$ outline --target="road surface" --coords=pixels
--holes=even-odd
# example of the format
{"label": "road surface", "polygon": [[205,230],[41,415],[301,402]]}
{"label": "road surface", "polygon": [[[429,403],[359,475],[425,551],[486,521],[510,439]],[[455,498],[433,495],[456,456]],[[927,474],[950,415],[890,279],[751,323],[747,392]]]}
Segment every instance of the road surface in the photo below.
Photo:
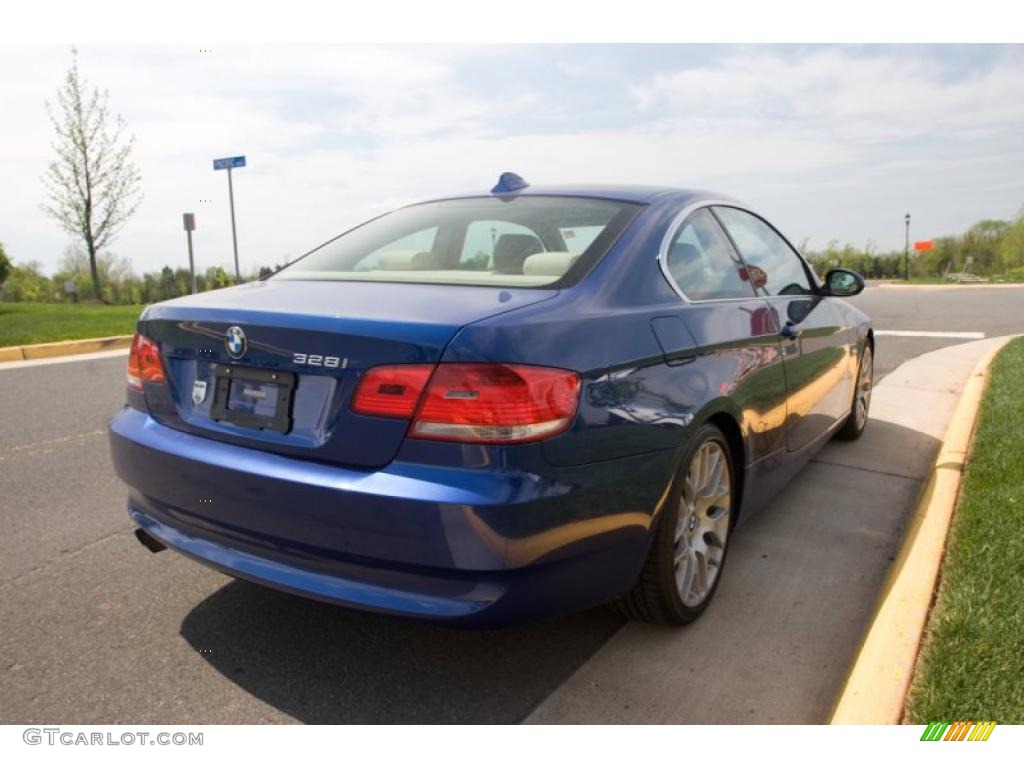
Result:
{"label": "road surface", "polygon": [[[322,605],[228,578],[171,552],[153,556],[134,540],[124,511],[125,491],[111,470],[104,425],[123,403],[124,356],[33,366],[0,366],[0,554],[0,721],[27,723],[210,723],[519,722],[529,717],[609,641],[623,643],[623,622],[603,608],[522,628],[486,633],[444,629]],[[757,525],[759,533],[742,534],[730,562],[717,603],[719,635],[707,636],[712,624],[679,630],[643,629],[659,643],[689,642],[697,650],[688,656],[694,669],[701,669],[700,642],[727,647],[738,655],[773,614],[796,607],[799,620],[758,646],[769,664],[726,655],[743,668],[743,685],[725,694],[694,691],[692,708],[641,719],[686,721],[820,722],[855,646],[918,486],[898,477],[872,481],[887,493],[887,508],[873,510],[864,522],[879,540],[851,542],[817,518],[780,513],[788,506],[812,510],[825,493],[858,494],[862,487],[852,473],[844,486],[824,487],[814,479],[828,467],[812,464]],[[1024,331],[1024,289],[903,290],[871,287],[853,302],[873,315],[878,330],[976,333],[991,336]],[[877,345],[879,378],[911,356],[965,341],[962,337],[881,336]],[[797,569],[792,577],[763,591],[729,595],[728,586],[759,582],[758,568],[788,560]],[[788,686],[791,668],[811,663],[824,665],[814,691]],[[797,576],[839,564],[853,575],[842,584]],[[824,552],[799,547],[809,525],[832,544]],[[851,606],[844,612],[817,609],[839,599]],[[610,695],[595,685],[593,697]]]}

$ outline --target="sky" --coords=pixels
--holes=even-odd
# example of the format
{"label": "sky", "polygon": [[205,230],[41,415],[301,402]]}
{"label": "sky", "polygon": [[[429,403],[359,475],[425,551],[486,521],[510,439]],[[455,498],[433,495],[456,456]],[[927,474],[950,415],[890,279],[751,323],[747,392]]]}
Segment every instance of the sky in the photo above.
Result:
{"label": "sky", "polygon": [[[242,273],[293,258],[363,220],[416,200],[491,188],[501,171],[515,171],[536,185],[594,181],[709,188],[743,200],[774,222],[792,241],[821,249],[832,239],[885,250],[903,248],[905,212],[912,213],[911,240],[958,233],[980,219],[1014,217],[1024,204],[1024,46],[765,46],[656,45],[320,46],[214,45],[209,53],[183,46],[80,45],[81,76],[108,92],[111,111],[122,115],[134,140],[145,200],[109,249],[141,272],[188,265],[181,213],[194,211],[197,268],[232,265],[232,249],[226,173],[212,171],[212,158],[245,154],[249,165],[233,174]],[[0,48],[0,171],[0,241],[14,262],[37,261],[54,271],[70,239],[39,208],[46,195],[40,179],[51,157],[53,132],[44,105],[53,99],[71,60],[70,45]]]}

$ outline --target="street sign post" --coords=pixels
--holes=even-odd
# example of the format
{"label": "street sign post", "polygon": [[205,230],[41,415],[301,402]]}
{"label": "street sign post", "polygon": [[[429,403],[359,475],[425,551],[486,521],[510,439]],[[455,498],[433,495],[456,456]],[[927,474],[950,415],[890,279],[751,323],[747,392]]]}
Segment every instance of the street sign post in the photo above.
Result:
{"label": "street sign post", "polygon": [[213,164],[214,170],[230,170],[231,168],[244,167],[246,166],[246,160],[245,156],[236,156],[234,157],[222,158],[213,160]]}
{"label": "street sign post", "polygon": [[193,254],[192,233],[195,229],[195,219],[193,213],[183,213],[183,225],[187,235],[191,279],[192,293],[197,293],[197,282],[195,270]]}
{"label": "street sign post", "polygon": [[232,169],[246,167],[246,160],[245,156],[237,156],[233,157],[213,159],[213,167],[215,171],[220,170],[227,170],[229,190],[229,198],[231,217],[236,280],[241,283],[238,254],[236,229],[233,196]]}

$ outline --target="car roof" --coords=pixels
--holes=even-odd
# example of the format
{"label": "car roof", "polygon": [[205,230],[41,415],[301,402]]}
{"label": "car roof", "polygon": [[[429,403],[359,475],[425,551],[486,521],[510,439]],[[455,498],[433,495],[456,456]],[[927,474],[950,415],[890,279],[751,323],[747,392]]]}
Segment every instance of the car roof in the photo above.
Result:
{"label": "car roof", "polygon": [[[502,197],[523,196],[559,196],[601,198],[641,204],[649,204],[655,202],[671,202],[686,205],[707,199],[722,200],[734,200],[729,196],[707,190],[642,185],[604,184],[573,184],[571,185],[558,185],[528,186],[510,193],[501,194]],[[449,195],[435,200],[459,199],[483,197],[494,197],[499,195],[489,190],[484,190],[471,193]]]}

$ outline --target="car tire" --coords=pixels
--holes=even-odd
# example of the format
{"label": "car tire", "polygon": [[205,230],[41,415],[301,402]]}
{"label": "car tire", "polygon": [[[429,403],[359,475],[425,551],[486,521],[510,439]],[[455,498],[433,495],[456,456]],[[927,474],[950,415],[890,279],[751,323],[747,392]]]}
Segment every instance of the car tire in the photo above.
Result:
{"label": "car tire", "polygon": [[654,539],[638,580],[628,593],[617,600],[611,607],[626,618],[660,624],[681,625],[691,622],[700,616],[715,594],[724,564],[737,501],[736,480],[733,458],[726,438],[717,427],[708,423],[698,430],[681,460],[669,496],[656,524]]}
{"label": "car tire", "polygon": [[843,425],[835,435],[837,439],[847,441],[855,440],[859,438],[867,425],[873,384],[873,347],[869,342],[865,342],[861,355],[854,394],[850,413]]}

